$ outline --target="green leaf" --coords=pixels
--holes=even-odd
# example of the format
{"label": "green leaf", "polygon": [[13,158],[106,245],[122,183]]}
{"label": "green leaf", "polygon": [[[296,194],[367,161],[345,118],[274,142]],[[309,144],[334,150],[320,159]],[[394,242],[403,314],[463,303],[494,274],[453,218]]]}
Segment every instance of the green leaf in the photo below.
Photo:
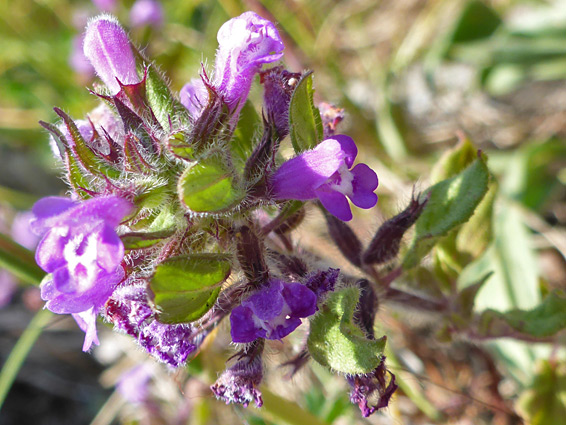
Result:
{"label": "green leaf", "polygon": [[174,229],[169,230],[153,232],[132,232],[119,236],[123,243],[126,250],[138,249],[142,249],[151,247],[161,242],[165,239],[169,238],[174,233]]}
{"label": "green leaf", "polygon": [[463,137],[455,147],[445,152],[432,169],[430,177],[431,183],[437,183],[455,176],[471,164],[477,157],[477,150],[467,137]]}
{"label": "green leaf", "polygon": [[188,161],[195,161],[194,153],[194,149],[187,140],[184,132],[180,132],[171,136],[168,140],[166,145],[170,152],[175,156],[181,159]]}
{"label": "green leaf", "polygon": [[313,148],[323,139],[323,128],[319,110],[315,107],[313,99],[314,89],[313,91],[312,71],[304,74],[296,87],[291,99],[289,109],[289,116],[290,134],[293,146],[296,153]]}
{"label": "green leaf", "polygon": [[182,323],[194,321],[203,316],[213,305],[221,289],[221,284],[230,276],[231,266],[228,256],[216,254],[195,254],[188,256],[172,257],[159,264],[152,278],[149,286],[154,295],[154,302],[160,312],[158,318],[162,323]]}
{"label": "green leaf", "polygon": [[216,156],[212,156],[188,167],[181,176],[178,183],[178,191],[181,202],[190,210],[197,213],[214,212],[223,212],[231,209],[238,205],[244,198],[245,193],[241,188],[236,185],[236,180],[232,171],[228,170],[221,157]]}
{"label": "green leaf", "polygon": [[240,113],[239,120],[234,133],[230,146],[232,153],[244,163],[249,158],[252,153],[257,130],[261,125],[260,117],[250,101],[246,101]]}
{"label": "green leaf", "polygon": [[496,14],[494,10],[480,1],[475,0],[469,2],[464,9],[452,35],[452,43],[459,43],[470,42],[483,39],[492,35],[502,22],[500,17]]}
{"label": "green leaf", "polygon": [[410,248],[405,257],[402,267],[409,269],[418,265],[420,259],[428,253],[441,237],[445,235],[470,219],[476,208],[487,192],[489,179],[489,173],[485,158],[481,156],[462,172],[451,178],[437,183],[421,195],[422,197],[429,196],[429,200],[423,212],[416,223],[414,236]]}
{"label": "green leaf", "polygon": [[566,365],[563,361],[559,362],[552,362],[545,360],[539,362],[537,366],[537,373],[529,389],[522,394],[517,403],[518,410],[529,425],[562,425],[566,417]]}
{"label": "green leaf", "polygon": [[0,266],[9,271],[21,280],[34,285],[39,285],[45,274],[45,272],[39,268],[35,261],[34,254],[29,250],[18,244],[5,235],[0,233]]}
{"label": "green leaf", "polygon": [[366,337],[360,328],[351,321],[359,298],[359,292],[357,288],[351,287],[331,294],[320,312],[311,319],[311,327],[308,339],[308,348],[311,355],[317,362],[338,372],[349,374],[359,374],[368,373],[378,367],[386,342],[386,337],[376,340],[371,340]]}

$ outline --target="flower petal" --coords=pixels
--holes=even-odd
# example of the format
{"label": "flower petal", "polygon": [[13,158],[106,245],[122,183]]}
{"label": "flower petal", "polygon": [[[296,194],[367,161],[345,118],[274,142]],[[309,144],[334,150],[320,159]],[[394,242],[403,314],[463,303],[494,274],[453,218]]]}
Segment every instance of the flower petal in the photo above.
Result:
{"label": "flower petal", "polygon": [[266,333],[265,329],[257,328],[254,322],[253,313],[249,308],[242,306],[238,306],[232,310],[230,317],[231,329],[231,336],[234,343],[248,343],[253,341],[259,337],[265,337]]}
{"label": "flower petal", "polygon": [[378,185],[378,179],[375,172],[365,164],[357,164],[351,171],[354,176],[353,184],[353,194],[349,197],[355,205],[361,208],[368,209],[373,207],[377,202],[378,198],[374,191]]}
{"label": "flower petal", "polygon": [[343,221],[348,221],[352,219],[352,213],[348,202],[345,195],[338,192],[332,191],[328,191],[320,190],[316,192],[320,201],[325,208],[332,214],[338,218]]}
{"label": "flower petal", "polygon": [[41,235],[54,226],[59,222],[59,218],[62,213],[77,205],[78,204],[69,198],[59,197],[47,197],[41,199],[35,203],[32,209],[32,213],[36,217],[30,221],[30,226],[33,232],[39,235]]}
{"label": "flower petal", "polygon": [[82,350],[84,352],[88,351],[92,345],[92,344],[99,345],[99,341],[97,336],[96,323],[97,312],[94,311],[94,307],[88,310],[80,313],[71,314],[79,326],[85,333],[85,338]]}
{"label": "flower petal", "polygon": [[102,268],[108,272],[113,272],[120,264],[124,255],[124,247],[122,242],[112,227],[106,224],[105,224],[98,235],[97,258],[97,262]]}
{"label": "flower petal", "polygon": [[282,164],[271,179],[272,193],[276,199],[291,199],[304,200],[315,199],[317,196],[315,189],[325,183],[339,168],[343,164],[346,153],[339,142],[333,139],[327,139],[312,150],[306,151]]}
{"label": "flower petal", "polygon": [[[335,135],[326,140],[335,140],[340,144],[341,148],[344,153],[344,160],[348,168],[351,168],[355,159],[357,155],[358,151],[357,147],[354,141],[351,137],[344,135]],[[321,142],[324,143],[325,141]]]}
{"label": "flower petal", "polygon": [[51,229],[43,238],[38,245],[35,255],[36,262],[42,269],[48,273],[52,273],[59,268],[64,266],[67,262],[63,256],[63,252],[65,245],[69,238],[61,234],[66,230],[64,229],[56,227]]}
{"label": "flower petal", "polygon": [[242,302],[242,306],[249,308],[257,318],[263,321],[268,321],[280,315],[283,309],[285,301],[281,293],[283,287],[283,283],[277,280],[273,280],[270,285],[258,291]]}
{"label": "flower petal", "polygon": [[291,311],[290,315],[293,317],[302,318],[308,317],[316,312],[317,297],[313,292],[304,285],[299,283],[284,283],[282,294]]}

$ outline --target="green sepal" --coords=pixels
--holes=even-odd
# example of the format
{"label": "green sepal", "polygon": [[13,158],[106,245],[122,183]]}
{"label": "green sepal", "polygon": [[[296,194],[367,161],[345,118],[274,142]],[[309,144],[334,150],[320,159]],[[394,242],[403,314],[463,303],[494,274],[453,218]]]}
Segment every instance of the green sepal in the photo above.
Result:
{"label": "green sepal", "polygon": [[439,239],[470,219],[476,208],[483,198],[487,191],[490,176],[485,157],[481,154],[474,162],[463,171],[450,179],[444,180],[436,184],[423,193],[420,197],[429,197],[427,204],[415,225],[415,233],[410,247],[403,261],[403,268],[408,269],[415,267],[424,256],[429,252]]}
{"label": "green sepal", "polygon": [[257,130],[261,125],[261,120],[251,101],[246,101],[246,102],[240,112],[239,120],[234,132],[232,140],[230,143],[230,148],[235,157],[239,159],[243,164],[250,156],[253,150],[254,140],[256,138]]}
{"label": "green sepal", "polygon": [[228,169],[222,157],[218,156],[212,156],[188,167],[181,176],[178,182],[178,192],[180,200],[190,211],[198,213],[215,213],[227,211],[235,207],[243,200],[245,193],[236,183],[236,179],[233,171]]}
{"label": "green sepal", "polygon": [[124,148],[124,157],[126,164],[127,171],[135,172],[148,175],[154,171],[150,164],[146,160],[138,148],[141,144],[140,140],[133,132],[129,132],[125,135]]}
{"label": "green sepal", "polygon": [[149,248],[163,241],[173,235],[176,230],[172,228],[164,231],[150,232],[132,232],[119,236],[126,250],[141,249]]}
{"label": "green sepal", "polygon": [[231,266],[228,256],[219,254],[195,254],[188,256],[172,257],[159,264],[150,282],[149,286],[154,296],[154,302],[158,310],[158,320],[163,323],[185,323],[197,320],[201,317],[212,307],[218,296],[222,283],[230,276]]}
{"label": "green sepal", "polygon": [[85,169],[94,174],[103,175],[110,178],[119,178],[121,174],[120,171],[114,168],[96,156],[96,155],[86,143],[72,119],[59,108],[54,108],[54,110],[58,116],[62,118],[67,128],[74,143],[74,146],[69,147],[77,159]]}
{"label": "green sepal", "polygon": [[294,149],[297,154],[303,151],[314,148],[323,139],[323,127],[320,112],[314,104],[313,97],[314,91],[312,77],[312,71],[303,74],[292,95],[289,107],[289,127],[292,144]]}
{"label": "green sepal", "polygon": [[186,125],[189,121],[188,113],[186,109],[172,94],[166,82],[161,76],[154,65],[149,65],[146,70],[146,94],[149,105],[162,128],[166,131],[171,131],[170,124],[174,117],[182,120],[181,124]]}
{"label": "green sepal", "polygon": [[351,287],[332,293],[328,298],[321,310],[311,319],[310,332],[307,343],[309,352],[317,362],[338,372],[348,374],[362,374],[371,372],[378,367],[386,344],[386,336],[376,340],[368,339],[359,327],[352,322],[354,311],[358,302],[360,294],[359,289]]}

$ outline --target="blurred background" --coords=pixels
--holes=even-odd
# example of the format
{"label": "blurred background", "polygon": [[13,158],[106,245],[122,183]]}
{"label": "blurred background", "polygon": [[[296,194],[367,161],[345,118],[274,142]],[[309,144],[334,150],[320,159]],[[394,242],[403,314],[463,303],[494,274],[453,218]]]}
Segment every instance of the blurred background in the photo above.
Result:
{"label": "blurred background", "polygon": [[[284,62],[291,71],[314,70],[317,101],[327,101],[345,108],[347,117],[339,131],[351,135],[363,149],[363,159],[380,175],[379,209],[357,214],[352,227],[367,240],[382,221],[400,211],[410,199],[413,187],[426,188],[430,170],[441,155],[464,137],[487,154],[498,188],[489,249],[473,267],[495,272],[476,300],[476,306],[503,311],[512,308],[532,309],[549,290],[566,288],[566,1],[562,0],[384,0],[163,0],[164,19],[140,21],[132,14],[133,1],[1,0],[0,5],[0,231],[32,250],[36,242],[21,225],[22,215],[40,196],[64,194],[65,188],[52,157],[47,134],[37,121],[57,122],[53,107],[58,106],[78,120],[97,105],[97,99],[87,91],[96,78],[80,54],[80,37],[88,18],[108,9],[129,29],[132,40],[165,72],[175,92],[199,73],[202,60],[211,66],[217,45],[216,32],[223,22],[249,9],[276,23],[286,44]],[[434,317],[385,305],[378,318],[390,346],[389,367],[403,384],[387,411],[363,420],[356,407],[349,404],[346,382],[315,366],[286,381],[285,370],[277,368],[287,347],[270,346],[271,375],[266,378],[270,390],[315,423],[433,424],[517,424],[525,422],[560,425],[566,416],[566,369],[559,337],[553,345],[499,341],[484,344],[464,338],[444,338]],[[0,411],[0,424],[214,424],[219,423],[278,424],[284,421],[254,408],[236,408],[213,401],[203,370],[220,371],[228,355],[225,335],[212,342],[214,355],[197,357],[187,372],[170,373],[147,360],[129,339],[106,331],[93,355],[81,353],[83,335],[71,318],[58,317],[49,324],[29,354]],[[37,291],[0,270],[0,364],[4,362],[42,303]],[[331,258],[340,256],[325,245],[320,218],[312,213],[300,242]],[[418,281],[423,292],[431,273],[422,268],[408,278]],[[152,397],[132,394],[127,385],[146,389]],[[261,90],[256,86],[251,95],[255,105],[261,105]],[[189,372],[197,378],[186,380]]]}

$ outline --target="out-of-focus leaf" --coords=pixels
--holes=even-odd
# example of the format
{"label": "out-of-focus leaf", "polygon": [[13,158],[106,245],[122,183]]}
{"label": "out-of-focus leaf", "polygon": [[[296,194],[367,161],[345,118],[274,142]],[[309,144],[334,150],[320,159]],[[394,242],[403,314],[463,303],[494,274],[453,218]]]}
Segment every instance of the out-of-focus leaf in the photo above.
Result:
{"label": "out-of-focus leaf", "polygon": [[473,0],[468,2],[463,11],[455,28],[451,38],[453,43],[462,43],[475,41],[487,38],[492,35],[501,24],[502,20],[494,10],[481,1]]}
{"label": "out-of-focus leaf", "polygon": [[376,340],[369,340],[363,333],[352,321],[354,311],[359,299],[359,292],[357,288],[350,287],[334,293],[329,297],[322,309],[311,321],[311,328],[308,339],[308,348],[311,355],[317,362],[338,372],[349,374],[360,374],[372,372],[379,364],[386,342],[386,337]]}
{"label": "out-of-focus leaf", "polygon": [[46,273],[37,266],[33,253],[15,242],[5,235],[0,233],[0,266],[14,274],[18,278],[28,283],[35,285],[39,285]]}
{"label": "out-of-focus leaf", "polygon": [[215,254],[194,254],[189,256],[172,257],[159,264],[152,278],[149,286],[154,296],[154,301],[159,311],[158,320],[164,323],[181,323],[194,321],[203,316],[213,305],[220,291],[220,285],[228,278],[231,268],[230,262],[227,256]]}
{"label": "out-of-focus leaf", "polygon": [[420,195],[429,197],[428,203],[416,223],[415,235],[403,262],[403,267],[407,269],[415,267],[423,256],[427,254],[440,238],[467,221],[472,215],[487,191],[489,178],[489,173],[485,158],[481,156],[462,172],[452,178],[439,182]]}
{"label": "out-of-focus leaf", "polygon": [[566,417],[566,365],[563,361],[554,363],[545,360],[538,362],[537,373],[529,389],[523,393],[517,403],[518,410],[526,421],[531,425],[562,425]]}

